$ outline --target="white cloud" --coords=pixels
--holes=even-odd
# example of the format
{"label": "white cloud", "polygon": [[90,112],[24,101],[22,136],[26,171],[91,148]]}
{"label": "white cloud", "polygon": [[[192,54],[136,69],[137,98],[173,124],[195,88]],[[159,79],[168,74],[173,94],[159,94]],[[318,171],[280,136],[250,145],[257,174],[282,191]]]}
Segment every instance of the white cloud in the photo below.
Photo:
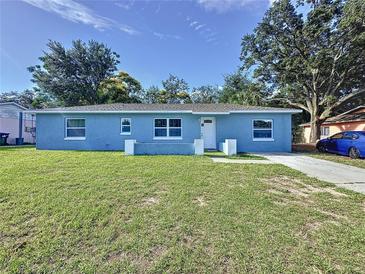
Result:
{"label": "white cloud", "polygon": [[129,10],[131,7],[132,6],[126,3],[118,2],[115,3],[116,6],[126,10]]}
{"label": "white cloud", "polygon": [[65,19],[75,23],[81,23],[87,25],[93,26],[95,29],[102,30],[113,28],[116,28],[122,31],[131,35],[139,34],[138,32],[131,27],[126,25],[122,25],[108,18],[99,15],[89,8],[73,0],[22,0],[31,5],[41,9],[58,15]]}
{"label": "white cloud", "polygon": [[121,0],[123,1],[118,1],[114,3],[116,6],[126,10],[128,10],[132,9],[135,3],[135,0]]}
{"label": "white cloud", "polygon": [[122,31],[128,34],[132,35],[136,35],[140,33],[140,32],[131,27],[127,25],[121,25],[120,24],[119,29]]}
{"label": "white cloud", "polygon": [[254,4],[260,2],[271,3],[275,1],[276,0],[196,0],[198,4],[204,7],[205,9],[210,10],[214,10],[221,13],[228,11],[228,10],[237,9],[244,7],[250,4]]}
{"label": "white cloud", "polygon": [[277,1],[278,0],[269,0],[270,6],[274,4],[273,3]]}
{"label": "white cloud", "polygon": [[200,23],[196,21],[194,21],[190,23],[189,26],[192,27]]}
{"label": "white cloud", "polygon": [[185,20],[189,23],[189,27],[193,29],[196,33],[197,31],[201,37],[208,43],[217,43],[217,36],[216,38],[217,33],[213,31],[205,24],[201,23],[198,21],[193,20],[191,17],[187,16]]}
{"label": "white cloud", "polygon": [[196,31],[204,27],[205,25],[206,24],[201,24],[195,27],[195,29]]}
{"label": "white cloud", "polygon": [[161,40],[169,39],[182,40],[182,37],[178,35],[165,34],[157,32],[153,32],[153,35],[157,37]]}

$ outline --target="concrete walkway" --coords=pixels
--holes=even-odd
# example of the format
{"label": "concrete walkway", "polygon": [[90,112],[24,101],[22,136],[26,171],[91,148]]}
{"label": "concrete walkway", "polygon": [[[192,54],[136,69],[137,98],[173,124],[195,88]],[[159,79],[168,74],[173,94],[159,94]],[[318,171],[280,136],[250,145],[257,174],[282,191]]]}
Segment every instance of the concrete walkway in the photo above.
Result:
{"label": "concrete walkway", "polygon": [[245,164],[276,164],[271,161],[269,160],[251,160],[235,159],[231,159],[220,157],[211,157],[212,161],[218,163],[228,163]]}
{"label": "concrete walkway", "polygon": [[327,182],[334,183],[336,186],[345,188],[365,194],[365,169],[337,163],[330,161],[305,156],[301,154],[291,153],[262,153],[258,154],[254,154],[264,157],[270,161],[287,166],[296,170],[300,171],[310,177],[314,177]]}

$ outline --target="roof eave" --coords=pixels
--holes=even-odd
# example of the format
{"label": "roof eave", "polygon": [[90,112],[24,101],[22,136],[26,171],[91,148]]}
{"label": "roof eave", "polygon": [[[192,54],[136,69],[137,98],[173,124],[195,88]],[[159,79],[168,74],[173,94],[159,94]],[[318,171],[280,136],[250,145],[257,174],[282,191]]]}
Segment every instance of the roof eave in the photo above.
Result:
{"label": "roof eave", "polygon": [[147,113],[145,114],[154,113],[189,113],[199,115],[224,115],[234,113],[286,113],[290,114],[301,113],[303,110],[237,110],[222,112],[217,112],[211,111],[213,112],[206,111],[202,112],[198,112],[190,110],[160,110],[162,111],[154,110],[145,110],[141,111],[133,110],[135,111],[130,110],[120,111],[91,111],[69,110],[55,110],[51,111],[37,110],[29,110],[24,113],[37,114],[84,114],[101,113],[99,114],[108,113]]}
{"label": "roof eave", "polygon": [[15,102],[2,102],[4,103],[0,103],[0,105],[13,105],[18,107],[24,110],[27,110],[27,108]]}

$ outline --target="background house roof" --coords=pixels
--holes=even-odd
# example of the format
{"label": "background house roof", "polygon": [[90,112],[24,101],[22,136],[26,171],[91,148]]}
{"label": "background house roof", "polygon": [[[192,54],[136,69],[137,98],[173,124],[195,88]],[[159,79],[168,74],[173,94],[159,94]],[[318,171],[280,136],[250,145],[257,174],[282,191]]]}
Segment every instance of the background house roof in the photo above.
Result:
{"label": "background house roof", "polygon": [[[365,112],[359,112],[359,110],[364,109],[365,109],[365,106],[359,106],[355,108],[343,113],[333,117],[327,118],[322,124],[322,125],[326,125],[330,124],[337,123],[354,122],[363,121],[365,122]],[[309,123],[305,123],[300,126],[308,126],[311,124]]]}
{"label": "background house roof", "polygon": [[127,104],[117,103],[115,104],[92,105],[86,106],[81,106],[57,108],[53,108],[40,110],[31,111],[29,112],[44,113],[72,113],[79,112],[83,113],[92,112],[180,112],[203,113],[219,113],[242,112],[280,112],[299,113],[301,110],[289,108],[260,107],[261,106],[246,106],[235,104]]}
{"label": "background house roof", "polygon": [[3,105],[13,105],[21,109],[26,110],[27,108],[15,102],[0,102],[0,106]]}

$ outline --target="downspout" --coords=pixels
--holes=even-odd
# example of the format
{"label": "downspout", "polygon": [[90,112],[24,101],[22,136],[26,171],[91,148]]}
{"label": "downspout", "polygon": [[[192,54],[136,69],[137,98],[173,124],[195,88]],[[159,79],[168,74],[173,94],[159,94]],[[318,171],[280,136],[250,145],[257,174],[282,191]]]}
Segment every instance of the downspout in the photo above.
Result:
{"label": "downspout", "polygon": [[22,138],[23,128],[23,112],[19,112],[19,138]]}

